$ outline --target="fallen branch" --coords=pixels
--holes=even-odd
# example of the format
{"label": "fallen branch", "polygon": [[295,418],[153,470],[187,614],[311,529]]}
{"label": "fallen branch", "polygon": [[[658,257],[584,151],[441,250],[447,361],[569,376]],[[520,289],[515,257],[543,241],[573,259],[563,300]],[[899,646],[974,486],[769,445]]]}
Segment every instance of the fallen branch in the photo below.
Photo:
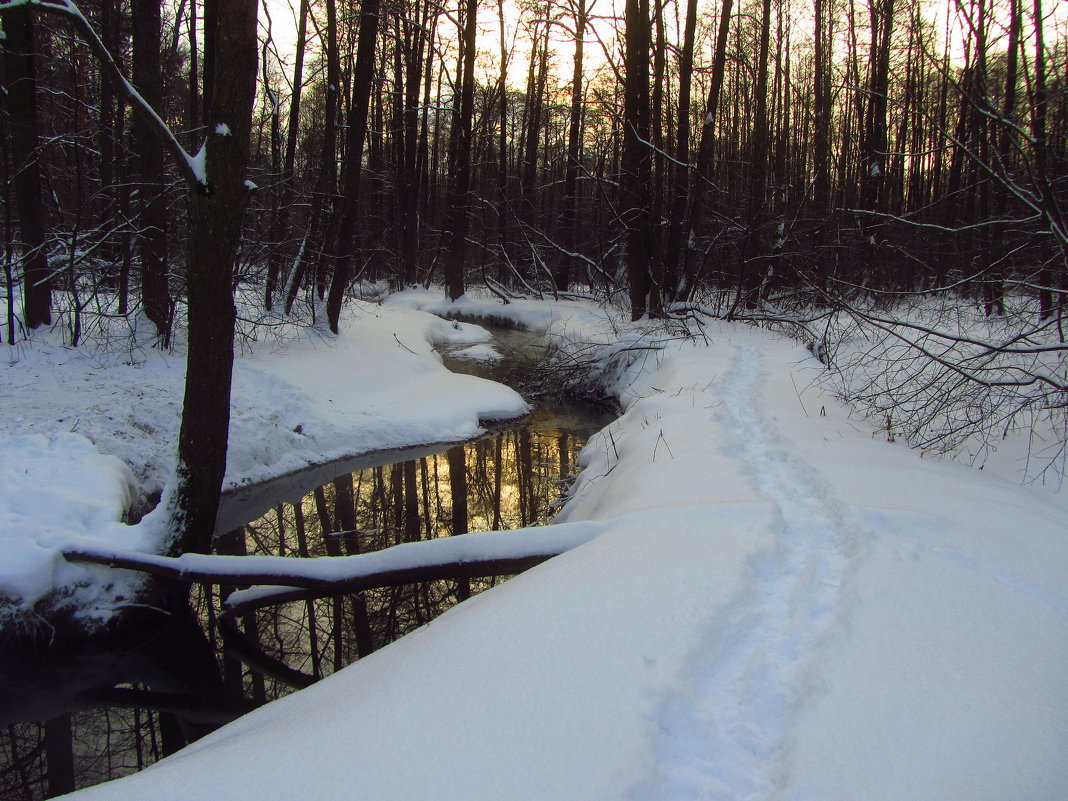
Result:
{"label": "fallen branch", "polygon": [[371,553],[350,556],[306,558],[263,556],[226,556],[188,553],[178,557],[168,557],[127,550],[85,547],[63,549],[63,557],[72,562],[95,564],[138,571],[189,583],[281,586],[313,591],[325,595],[455,577],[479,577],[519,572],[590,540],[602,531],[597,523],[580,522],[512,530],[505,532],[480,532],[403,544]]}

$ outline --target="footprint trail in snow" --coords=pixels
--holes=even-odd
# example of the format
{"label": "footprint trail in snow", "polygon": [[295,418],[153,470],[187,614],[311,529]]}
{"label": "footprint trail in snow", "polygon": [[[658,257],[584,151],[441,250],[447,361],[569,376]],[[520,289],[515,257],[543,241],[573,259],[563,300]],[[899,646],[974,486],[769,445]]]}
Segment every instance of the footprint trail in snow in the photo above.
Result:
{"label": "footprint trail in snow", "polygon": [[738,345],[731,367],[720,383],[723,402],[717,412],[728,436],[730,452],[753,478],[761,494],[777,507],[780,527],[775,548],[754,560],[754,585],[714,617],[715,628],[690,659],[689,687],[664,699],[658,718],[659,733],[654,748],[657,760],[656,774],[634,789],[634,801],[661,799],[761,799],[773,797],[787,777],[790,722],[818,681],[813,661],[833,619],[847,559],[843,552],[851,539],[842,508],[831,496],[815,470],[800,459],[760,409],[761,380],[765,373],[761,349],[745,343]]}

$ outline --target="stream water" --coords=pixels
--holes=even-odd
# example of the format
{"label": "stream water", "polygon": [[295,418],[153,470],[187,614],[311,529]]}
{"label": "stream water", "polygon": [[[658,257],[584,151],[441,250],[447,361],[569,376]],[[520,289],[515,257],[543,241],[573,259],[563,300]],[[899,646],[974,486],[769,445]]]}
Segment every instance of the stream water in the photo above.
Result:
{"label": "stream water", "polygon": [[[331,673],[424,624],[454,604],[508,577],[431,582],[279,605],[243,617],[225,644],[215,620],[232,586],[198,586],[189,605],[163,610],[147,607],[129,616],[121,629],[86,642],[54,642],[0,662],[0,801],[41,798],[121,776],[142,768],[245,711]],[[529,416],[467,443],[374,454],[312,470],[231,495],[224,501],[216,547],[220,553],[325,556],[366,552],[405,542],[481,530],[509,529],[549,522],[575,466],[576,456],[588,437],[612,419],[609,411],[542,397]],[[537,339],[521,332],[500,332],[495,344],[510,356],[496,364],[444,357],[451,370],[508,380],[538,346]]]}

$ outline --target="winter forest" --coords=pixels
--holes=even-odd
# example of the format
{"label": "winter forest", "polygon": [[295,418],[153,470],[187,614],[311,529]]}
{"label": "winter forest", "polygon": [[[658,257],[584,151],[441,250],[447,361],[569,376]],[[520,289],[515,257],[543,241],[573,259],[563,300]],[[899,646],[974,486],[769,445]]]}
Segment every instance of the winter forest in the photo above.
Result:
{"label": "winter forest", "polygon": [[[845,798],[1063,798],[1068,688],[1052,667],[1068,652],[1063,482],[1068,468],[1068,9],[1054,0],[0,0],[0,228],[3,232],[0,326],[0,690],[0,797],[38,799],[127,774],[189,744],[187,758],[87,792],[85,798],[352,798],[336,766],[305,782],[302,765],[357,737],[367,798],[409,798],[439,789],[449,798]],[[200,661],[210,694],[188,707],[183,679],[115,678],[24,713],[10,703],[33,671],[4,662],[22,639],[40,644],[96,624],[141,635],[144,585]],[[230,521],[223,495],[338,460],[416,446],[429,450],[366,468]],[[577,429],[491,430],[536,408],[541,394],[608,402]],[[537,361],[467,376],[455,358],[492,362],[515,328],[541,337]],[[106,721],[76,717],[108,703],[135,721],[129,747]],[[410,736],[428,732],[413,766],[379,745]],[[253,713],[195,743],[200,736],[297,686],[309,688]],[[449,751],[455,731],[477,731],[465,755]],[[452,663],[459,642],[487,674]],[[222,644],[249,642],[244,667]],[[465,601],[492,587],[496,605]]]}
{"label": "winter forest", "polygon": [[[1065,289],[1064,169],[1066,128],[1064,16],[1057,3],[1008,0],[956,3],[767,0],[750,4],[548,2],[527,4],[332,2],[263,5],[256,37],[220,28],[219,3],[67,2],[5,3],[4,216],[8,340],[57,317],[75,344],[96,318],[141,308],[165,346],[194,282],[188,266],[200,230],[185,195],[197,180],[174,154],[199,152],[217,85],[233,71],[256,69],[245,173],[252,184],[237,240],[233,286],[259,292],[263,310],[307,315],[319,296],[334,328],[341,298],[353,280],[387,280],[393,287],[444,282],[453,298],[473,283],[502,292],[627,292],[634,317],[675,313],[681,304],[707,301],[726,314],[743,314],[768,304],[780,310],[854,304],[919,292],[976,298],[989,316],[1021,312],[1006,297],[1027,298],[1032,325],[1059,327]],[[116,85],[118,71],[130,78],[139,100]],[[160,115],[149,123],[135,112],[141,100]],[[24,281],[25,315],[14,306]]]}
{"label": "winter forest", "polygon": [[[1067,120],[1065,18],[1059,3],[778,0],[744,4],[564,2],[441,5],[369,2],[264,3],[253,33],[250,6],[239,20],[235,3],[74,2],[6,2],[3,182],[7,341],[56,319],[75,344],[103,320],[140,310],[164,348],[180,320],[193,321],[199,291],[227,307],[228,286],[260,301],[245,308],[253,326],[285,315],[311,321],[318,314],[336,332],[343,297],[354,281],[387,281],[391,287],[444,284],[453,299],[475,284],[500,295],[580,292],[624,297],[634,319],[684,314],[695,305],[721,316],[799,320],[808,339],[820,342],[823,314],[840,311],[913,341],[931,333],[870,312],[918,297],[973,301],[988,318],[1011,319],[1012,337],[979,337],[989,353],[963,366],[964,383],[1026,385],[1057,394],[1064,386],[1031,365],[992,375],[990,358],[1057,350],[1064,336],[1067,231],[1062,213]],[[231,148],[206,180],[195,166],[207,153],[213,102],[230,112],[252,104],[251,118],[227,126]],[[957,365],[959,344],[938,334],[920,346],[925,358]]]}

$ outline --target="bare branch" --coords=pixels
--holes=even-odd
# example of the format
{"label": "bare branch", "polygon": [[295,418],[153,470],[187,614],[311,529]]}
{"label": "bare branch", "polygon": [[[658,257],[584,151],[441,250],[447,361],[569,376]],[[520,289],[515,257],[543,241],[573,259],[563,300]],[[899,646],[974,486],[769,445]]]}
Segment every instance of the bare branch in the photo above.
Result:
{"label": "bare branch", "polygon": [[192,156],[181,146],[171,129],[125,77],[112,55],[104,45],[88,20],[73,0],[8,0],[0,4],[0,13],[9,9],[27,6],[64,17],[73,24],[97,59],[102,70],[108,77],[118,92],[130,103],[131,107],[147,124],[164,145],[181,176],[191,189],[203,193],[208,193],[210,188],[205,171],[203,150]]}

